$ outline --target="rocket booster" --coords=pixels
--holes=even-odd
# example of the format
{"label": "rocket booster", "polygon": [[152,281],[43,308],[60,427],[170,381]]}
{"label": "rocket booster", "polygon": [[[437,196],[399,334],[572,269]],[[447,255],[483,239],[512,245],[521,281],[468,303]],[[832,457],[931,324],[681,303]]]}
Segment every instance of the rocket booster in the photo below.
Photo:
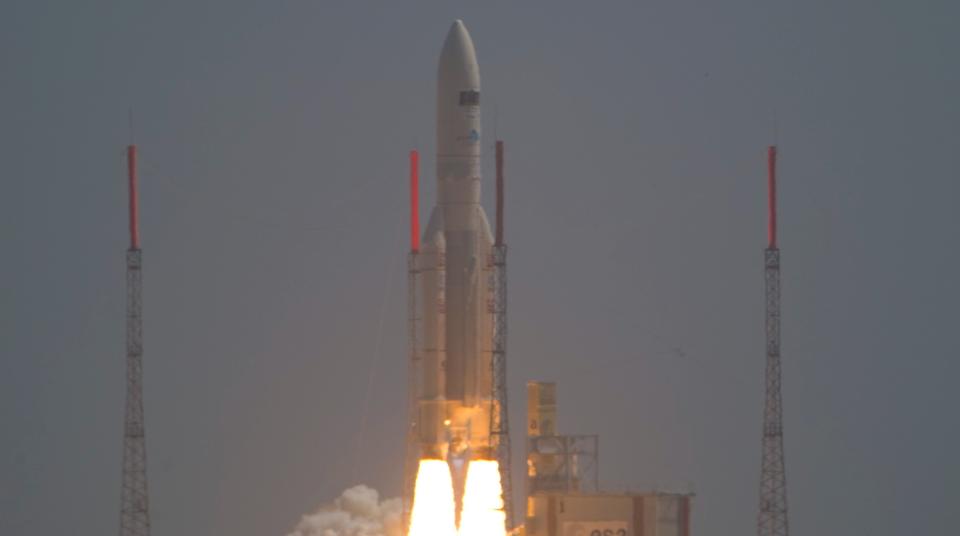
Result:
{"label": "rocket booster", "polygon": [[488,458],[492,396],[492,311],[490,305],[491,259],[493,240],[487,218],[480,204],[481,154],[480,78],[474,45],[463,22],[457,19],[448,32],[439,58],[436,103],[436,171],[438,194],[425,231],[419,261],[423,292],[422,307],[423,375],[420,382],[418,422],[422,457],[444,459],[448,457]]}

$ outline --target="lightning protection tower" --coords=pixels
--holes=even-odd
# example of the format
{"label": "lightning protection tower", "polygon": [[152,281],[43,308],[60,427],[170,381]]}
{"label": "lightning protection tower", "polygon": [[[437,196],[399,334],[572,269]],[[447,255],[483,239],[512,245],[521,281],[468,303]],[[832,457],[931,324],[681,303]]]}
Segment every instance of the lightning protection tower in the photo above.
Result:
{"label": "lightning protection tower", "polygon": [[417,420],[419,387],[421,375],[421,362],[418,341],[419,322],[417,297],[419,290],[419,276],[418,259],[420,247],[419,206],[419,154],[417,150],[411,150],[409,154],[410,224],[410,251],[408,255],[408,394],[407,427],[402,504],[402,518],[403,534],[407,533],[409,526],[409,518],[412,507],[419,456]]}
{"label": "lightning protection tower", "polygon": [[762,452],[758,525],[758,536],[788,536],[787,502],[783,442],[783,428],[781,384],[780,327],[780,252],[777,245],[776,224],[776,147],[771,145],[768,149],[768,245],[764,252],[765,264],[765,299],[766,313],[765,318],[766,348],[765,393],[762,434]]}
{"label": "lightning protection tower", "polygon": [[126,318],[126,397],[123,444],[122,491],[120,518],[120,536],[149,536],[150,528],[143,400],[141,289],[141,275],[142,261],[139,241],[136,152],[136,145],[129,145],[127,149],[127,165],[129,185],[129,218],[130,246],[126,254],[127,313]]}
{"label": "lightning protection tower", "polygon": [[507,331],[507,276],[506,261],[507,247],[504,241],[504,176],[503,172],[504,154],[504,144],[499,139],[496,143],[496,218],[495,241],[493,248],[493,307],[494,319],[492,373],[493,399],[494,406],[490,414],[491,418],[490,431],[491,449],[498,462],[501,479],[502,493],[507,529],[512,529],[514,525],[511,471],[511,448],[509,430],[507,388],[506,353]]}

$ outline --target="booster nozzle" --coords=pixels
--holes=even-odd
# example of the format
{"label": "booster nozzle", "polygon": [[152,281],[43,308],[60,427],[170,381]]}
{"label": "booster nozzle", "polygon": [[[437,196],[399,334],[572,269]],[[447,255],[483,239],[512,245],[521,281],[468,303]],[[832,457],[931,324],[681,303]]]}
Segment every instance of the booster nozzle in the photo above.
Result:
{"label": "booster nozzle", "polygon": [[444,448],[441,446],[433,444],[423,444],[421,447],[421,459],[437,459],[441,460],[445,459]]}
{"label": "booster nozzle", "polygon": [[493,448],[489,446],[485,446],[483,447],[478,447],[473,450],[473,454],[472,459],[481,460],[494,460],[493,452]]}

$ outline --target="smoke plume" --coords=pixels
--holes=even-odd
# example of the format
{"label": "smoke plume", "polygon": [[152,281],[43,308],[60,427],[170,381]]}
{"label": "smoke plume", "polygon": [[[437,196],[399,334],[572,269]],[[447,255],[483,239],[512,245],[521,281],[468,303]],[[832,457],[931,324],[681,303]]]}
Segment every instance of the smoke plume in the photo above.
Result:
{"label": "smoke plume", "polygon": [[298,525],[288,536],[401,536],[401,499],[395,498],[380,501],[378,491],[363,485],[357,485],[346,490],[331,504],[320,507],[316,513],[304,515]]}

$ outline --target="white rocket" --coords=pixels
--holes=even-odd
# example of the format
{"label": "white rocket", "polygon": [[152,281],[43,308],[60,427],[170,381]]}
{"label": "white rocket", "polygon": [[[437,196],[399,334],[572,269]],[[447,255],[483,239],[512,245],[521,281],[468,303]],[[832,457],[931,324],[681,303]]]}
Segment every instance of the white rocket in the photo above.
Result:
{"label": "white rocket", "polygon": [[493,239],[488,221],[480,202],[481,154],[480,80],[474,45],[462,21],[456,20],[447,34],[439,60],[437,83],[437,146],[436,169],[438,196],[424,234],[418,265],[423,284],[422,315],[423,375],[420,379],[419,407],[417,425],[420,437],[420,458],[454,459],[489,458],[490,413],[492,409],[492,320],[491,289]]}

